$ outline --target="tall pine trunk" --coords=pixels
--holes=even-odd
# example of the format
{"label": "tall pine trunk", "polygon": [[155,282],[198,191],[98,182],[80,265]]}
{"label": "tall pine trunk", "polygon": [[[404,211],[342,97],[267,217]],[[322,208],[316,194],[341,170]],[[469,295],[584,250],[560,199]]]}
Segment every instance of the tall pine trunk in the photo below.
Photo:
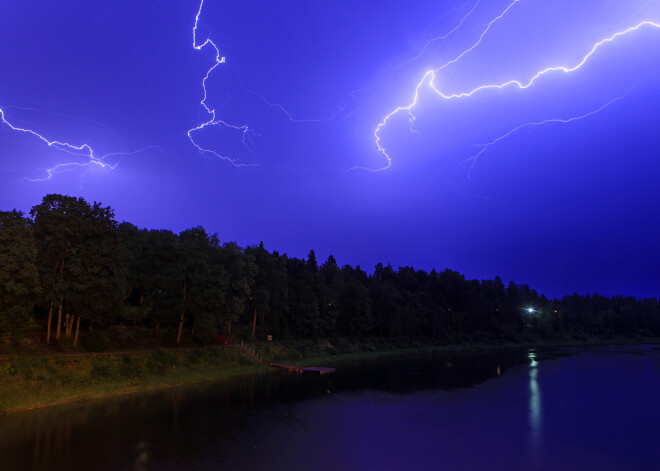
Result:
{"label": "tall pine trunk", "polygon": [[56,339],[59,340],[61,335],[62,312],[62,304],[61,301],[58,310],[57,328],[56,333]]}
{"label": "tall pine trunk", "polygon": [[257,313],[256,304],[254,308],[254,309],[252,325],[252,337],[255,338],[256,329],[257,317]]}
{"label": "tall pine trunk", "polygon": [[[56,334],[56,339],[58,340],[60,339],[61,329],[61,322],[62,306],[63,302],[64,301],[60,300],[58,311],[57,329]],[[62,262],[60,266],[60,282],[63,283],[63,276],[64,260],[62,260]]]}
{"label": "tall pine trunk", "polygon": [[74,316],[71,316],[68,312],[65,316],[65,333],[66,337],[70,338],[72,334],[74,318]]}
{"label": "tall pine trunk", "polygon": [[51,301],[47,320],[47,326],[46,343],[48,344],[50,340],[51,330],[52,314],[54,301],[52,299]]}
{"label": "tall pine trunk", "polygon": [[[55,300],[51,299],[48,316],[47,323],[47,328],[46,341],[47,345],[50,341],[52,317],[53,307]],[[54,271],[56,274],[59,266],[60,266],[61,256],[59,256],[57,261],[54,267]],[[62,280],[63,266],[63,261],[60,270],[60,280]],[[55,288],[55,282],[53,282],[52,287],[54,292]]]}
{"label": "tall pine trunk", "polygon": [[183,304],[180,319],[176,343],[179,345],[182,332],[182,326],[183,328],[185,309],[186,293],[187,283],[186,285],[186,280],[184,278],[183,291],[183,298],[182,296]]}
{"label": "tall pine trunk", "polygon": [[73,346],[76,346],[79,334],[80,318],[80,316],[78,316],[76,324],[76,330],[73,343]]}

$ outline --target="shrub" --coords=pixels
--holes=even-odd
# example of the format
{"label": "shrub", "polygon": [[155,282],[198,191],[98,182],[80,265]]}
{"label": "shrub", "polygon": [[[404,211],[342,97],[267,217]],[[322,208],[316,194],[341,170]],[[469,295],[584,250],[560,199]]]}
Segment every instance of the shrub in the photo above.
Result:
{"label": "shrub", "polygon": [[117,366],[115,361],[111,358],[97,357],[93,357],[91,361],[91,366],[90,377],[93,379],[111,379],[116,378],[119,374]]}
{"label": "shrub", "polygon": [[167,373],[176,363],[176,357],[172,353],[161,350],[158,350],[152,354],[149,358],[149,367],[152,372],[156,374],[163,375]]}
{"label": "shrub", "polygon": [[304,358],[303,354],[297,350],[293,349],[288,350],[287,358],[290,360],[296,361],[301,360]]}
{"label": "shrub", "polygon": [[11,376],[15,376],[18,374],[18,370],[13,359],[10,359],[7,363],[3,363],[0,362],[0,376],[5,376],[3,375]]}
{"label": "shrub", "polygon": [[119,366],[119,373],[124,377],[132,379],[137,379],[142,377],[146,375],[146,370],[144,362],[139,358],[128,355],[123,355],[121,359]]}
{"label": "shrub", "polygon": [[85,378],[73,370],[65,366],[63,366],[58,372],[56,376],[57,380],[62,384],[77,384],[81,385],[85,383]]}

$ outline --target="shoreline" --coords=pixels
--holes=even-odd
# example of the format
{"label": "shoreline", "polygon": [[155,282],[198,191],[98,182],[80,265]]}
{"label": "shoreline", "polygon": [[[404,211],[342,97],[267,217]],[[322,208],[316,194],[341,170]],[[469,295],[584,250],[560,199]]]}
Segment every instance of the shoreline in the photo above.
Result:
{"label": "shoreline", "polygon": [[[42,395],[29,396],[23,405],[20,400],[12,407],[0,410],[0,416],[14,414],[57,406],[156,391],[190,385],[226,381],[230,381],[234,378],[265,373],[273,370],[269,366],[252,361],[229,365],[201,365],[188,368],[183,367],[174,373],[169,372],[166,376],[150,373],[139,379],[117,379],[82,385],[80,389],[65,387],[50,400]],[[590,347],[609,345],[629,345],[660,344],[660,338],[617,338],[605,339],[574,340],[570,339],[530,342],[492,344],[424,345],[411,347],[335,354],[313,355],[286,363],[296,366],[334,366],[353,361],[400,356],[440,353],[468,353],[535,348]],[[135,356],[123,352],[119,353],[107,352],[103,355],[110,361],[127,361],[126,357],[132,358],[148,356],[150,353],[141,352]],[[14,385],[4,384],[0,389],[0,394],[6,393],[5,388],[28,386],[25,381],[18,380]],[[34,356],[29,359],[45,363],[58,357]],[[43,392],[57,391],[58,385],[47,384]],[[88,355],[78,357],[69,357],[76,363]],[[175,352],[181,356],[195,351],[187,351]],[[240,348],[236,347],[235,352],[242,356]]]}
{"label": "shoreline", "polygon": [[335,365],[348,362],[374,358],[382,358],[390,356],[399,356],[438,353],[469,353],[526,349],[533,349],[571,347],[594,347],[610,345],[660,345],[660,338],[651,337],[637,339],[629,338],[583,340],[558,340],[531,342],[522,342],[518,343],[512,342],[496,344],[473,344],[431,345],[371,352],[360,352],[332,355],[311,356],[302,360],[292,361],[293,366],[316,366],[320,362]]}
{"label": "shoreline", "polygon": [[101,400],[130,395],[157,391],[192,385],[218,382],[223,381],[228,381],[238,377],[247,376],[266,372],[270,370],[262,365],[256,365],[252,368],[230,369],[224,369],[216,372],[212,372],[210,376],[203,378],[178,381],[169,381],[164,384],[152,385],[130,385],[133,387],[125,388],[121,387],[115,391],[111,392],[102,392],[97,394],[94,390],[73,397],[60,400],[0,411],[0,416],[44,409],[57,406]]}

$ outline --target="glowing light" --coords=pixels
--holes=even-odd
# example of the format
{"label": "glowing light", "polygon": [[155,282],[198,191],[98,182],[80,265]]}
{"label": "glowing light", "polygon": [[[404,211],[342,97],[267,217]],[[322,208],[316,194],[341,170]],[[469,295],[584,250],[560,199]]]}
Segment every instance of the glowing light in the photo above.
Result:
{"label": "glowing light", "polygon": [[538,364],[537,360],[536,359],[536,354],[533,349],[528,352],[528,358],[530,361],[530,367],[535,368]]}
{"label": "glowing light", "polygon": [[[543,77],[549,74],[562,72],[567,74],[580,69],[595,54],[605,45],[609,44],[626,35],[644,28],[660,28],[660,24],[647,20],[611,35],[595,43],[582,57],[578,62],[572,65],[557,65],[540,70],[525,80],[514,79],[499,83],[486,84],[478,86],[469,90],[456,93],[445,93],[436,86],[437,74],[446,67],[457,62],[478,47],[491,29],[491,27],[504,17],[520,0],[514,0],[497,16],[486,25],[477,40],[469,47],[461,52],[452,59],[434,69],[427,71],[417,83],[415,87],[412,99],[407,105],[399,106],[386,115],[378,124],[374,131],[374,140],[377,150],[386,159],[386,163],[383,167],[375,169],[356,166],[349,170],[358,169],[373,171],[381,171],[390,168],[392,164],[392,159],[382,142],[381,132],[391,119],[394,116],[401,112],[407,112],[411,128],[416,118],[413,111],[419,101],[421,88],[427,87],[442,99],[448,100],[466,98],[471,97],[479,92],[514,87],[522,90],[530,87]],[[576,117],[563,119],[550,119],[543,121],[522,124],[490,142],[482,146],[481,150],[472,158],[473,166],[477,159],[485,150],[523,127],[559,122],[566,123],[585,118],[601,111],[614,102],[624,97],[618,97],[605,104],[598,109]]]}
{"label": "glowing light", "polygon": [[386,150],[381,144],[380,130],[385,127],[390,119],[401,111],[408,112],[410,125],[412,128],[415,118],[412,109],[417,105],[420,90],[427,82],[431,88],[435,89],[432,83],[436,73],[448,66],[455,63],[478,46],[486,35],[492,26],[504,16],[519,0],[514,0],[503,12],[487,24],[476,42],[470,47],[462,52],[457,56],[436,69],[427,71],[416,85],[412,101],[407,106],[399,106],[383,118],[374,131],[375,143],[379,152],[386,158],[387,162],[385,167],[377,169],[371,169],[366,167],[356,166],[348,170],[360,169],[371,171],[381,171],[391,167],[392,160]]}
{"label": "glowing light", "polygon": [[527,307],[526,310],[529,314],[532,314],[536,312],[536,310],[535,309],[531,307]]}

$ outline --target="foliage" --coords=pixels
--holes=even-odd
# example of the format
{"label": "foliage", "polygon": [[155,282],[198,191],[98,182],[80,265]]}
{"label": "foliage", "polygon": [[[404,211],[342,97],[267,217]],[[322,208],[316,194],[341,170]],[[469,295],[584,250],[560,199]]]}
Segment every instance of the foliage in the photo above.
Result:
{"label": "foliage", "polygon": [[[209,234],[199,225],[176,234],[170,231],[140,229],[129,223],[116,224],[112,209],[80,198],[52,194],[31,210],[32,220],[17,211],[0,212],[0,336],[19,335],[31,318],[48,326],[53,313],[70,315],[95,331],[83,334],[80,340],[86,351],[103,351],[111,343],[132,346],[137,343],[125,326],[152,327],[154,337],[172,335],[202,344],[210,342],[214,334],[221,333],[225,338],[286,340],[291,347],[271,352],[273,356],[295,358],[314,354],[319,338],[385,338],[394,345],[409,346],[421,341],[441,344],[475,342],[489,343],[536,339],[660,335],[660,304],[657,298],[639,300],[631,297],[576,294],[552,301],[524,284],[504,284],[498,276],[493,280],[470,280],[454,270],[424,272],[413,268],[377,264],[372,273],[347,265],[340,268],[332,255],[321,264],[312,250],[303,260],[266,250],[263,244],[243,248],[232,242],[221,242],[217,234]],[[176,365],[160,354],[147,366],[126,361],[114,366],[100,360],[93,371],[100,378],[114,373],[139,378],[145,368],[163,372]],[[218,350],[200,357],[193,353],[186,359],[191,363],[223,363]],[[334,342],[327,351],[341,353],[353,350],[351,343]],[[124,326],[110,327],[119,322]]]}
{"label": "foliage", "polygon": [[36,297],[40,291],[40,283],[36,265],[37,255],[29,220],[23,217],[23,213],[14,210],[9,212],[0,212],[0,335],[6,334],[19,335],[23,332],[29,323]]}

